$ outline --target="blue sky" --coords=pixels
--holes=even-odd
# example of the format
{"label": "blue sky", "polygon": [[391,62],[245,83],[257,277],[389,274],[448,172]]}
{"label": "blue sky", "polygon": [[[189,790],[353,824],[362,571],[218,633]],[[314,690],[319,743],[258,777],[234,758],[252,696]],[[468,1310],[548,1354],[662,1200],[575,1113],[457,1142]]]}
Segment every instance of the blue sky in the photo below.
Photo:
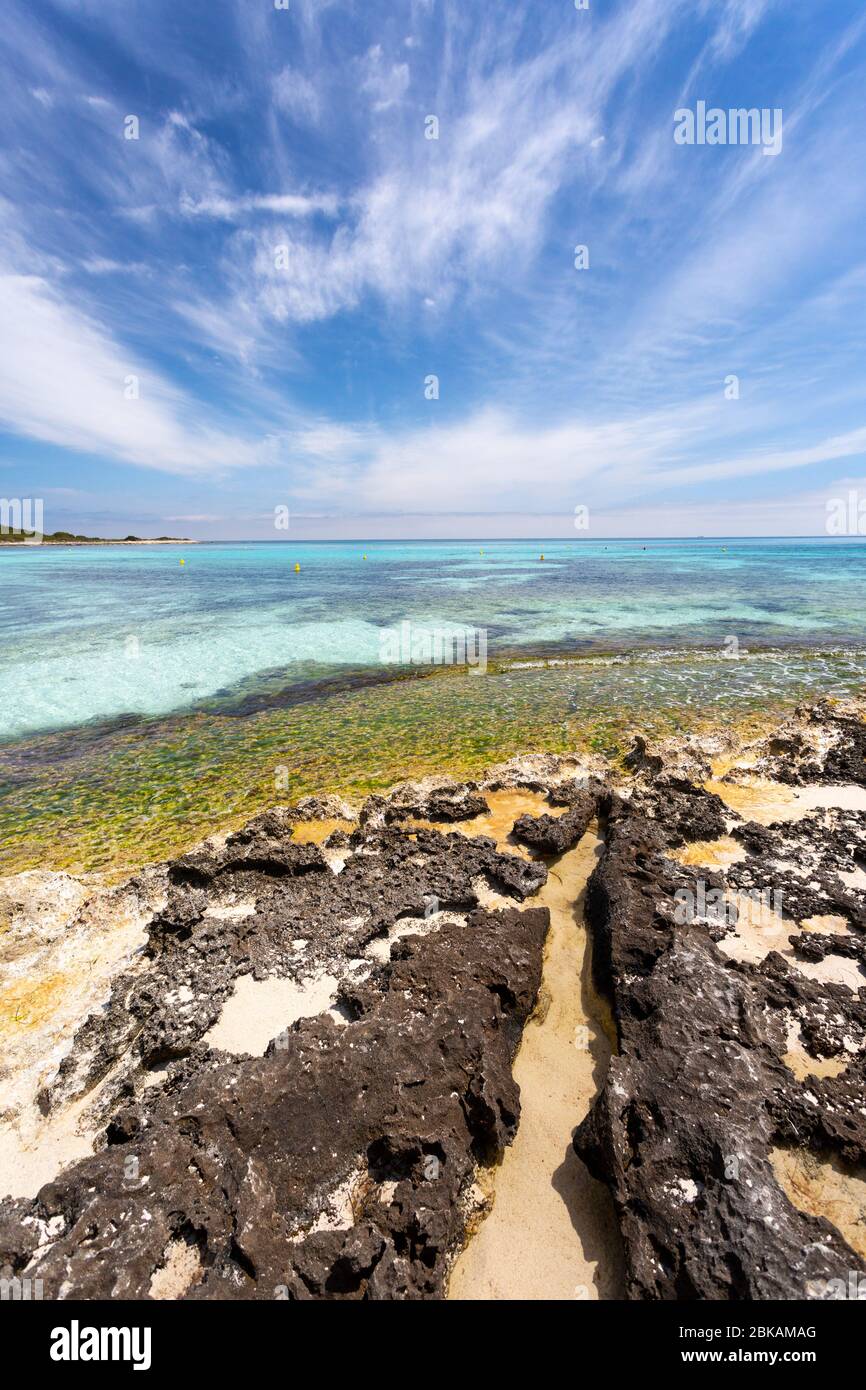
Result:
{"label": "blue sky", "polygon": [[[0,37],[4,71],[0,168],[0,492],[44,499],[46,530],[275,538],[274,507],[291,508],[291,536],[574,535],[574,507],[588,506],[591,535],[823,533],[826,499],[866,484],[866,10],[849,0],[591,0],[588,12],[568,0],[314,0],[183,0],[7,0]],[[713,106],[782,109],[784,140],[776,157],[756,146],[677,145],[674,112],[702,100]],[[589,268],[574,268],[577,244],[589,246]],[[425,379],[439,377],[439,399],[425,398]],[[139,139],[124,139],[127,116],[137,117]],[[438,118],[439,139],[425,139],[427,117]]]}

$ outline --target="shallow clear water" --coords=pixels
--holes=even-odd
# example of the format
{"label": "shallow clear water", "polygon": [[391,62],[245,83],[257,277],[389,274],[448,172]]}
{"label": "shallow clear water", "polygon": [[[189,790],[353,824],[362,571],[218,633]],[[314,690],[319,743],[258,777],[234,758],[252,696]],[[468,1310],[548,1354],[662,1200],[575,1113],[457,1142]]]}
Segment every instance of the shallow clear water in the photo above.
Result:
{"label": "shallow clear water", "polygon": [[485,631],[490,655],[556,648],[571,652],[665,646],[718,647],[730,636],[747,645],[858,645],[862,640],[866,593],[866,545],[816,541],[598,542],[529,542],[348,544],[241,543],[192,546],[0,549],[0,740],[131,714],[154,715],[191,708],[201,701],[225,701],[356,669],[380,669],[381,633],[407,620],[418,629],[466,627]]}
{"label": "shallow clear water", "polygon": [[[112,869],[164,856],[269,805],[328,789],[360,794],[408,776],[446,770],[471,774],[518,751],[588,747],[616,754],[637,729],[649,733],[770,719],[801,698],[852,693],[863,685],[866,546],[818,542],[580,542],[369,545],[332,545],[260,545],[0,551],[0,866],[6,870],[36,866]],[[380,630],[406,621],[429,628],[456,625],[487,628],[491,662],[483,678],[460,669],[381,666]],[[738,659],[727,659],[732,636],[738,638]]]}

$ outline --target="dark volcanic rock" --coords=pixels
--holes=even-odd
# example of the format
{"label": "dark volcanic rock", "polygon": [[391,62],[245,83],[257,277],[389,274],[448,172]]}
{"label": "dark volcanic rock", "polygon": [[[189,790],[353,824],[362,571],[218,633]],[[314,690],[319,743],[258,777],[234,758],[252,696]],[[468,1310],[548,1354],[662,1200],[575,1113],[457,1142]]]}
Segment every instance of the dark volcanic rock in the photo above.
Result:
{"label": "dark volcanic rock", "polygon": [[[222,1060],[177,1075],[163,1092],[132,1104],[113,1121],[106,1150],[69,1168],[31,1203],[7,1203],[2,1229],[4,1263],[43,1281],[47,1297],[144,1298],[160,1268],[180,1266],[186,1280],[174,1293],[198,1298],[435,1297],[441,1294],[447,1261],[463,1235],[465,1195],[477,1160],[492,1161],[515,1134],[520,1106],[510,1062],[538,989],[548,916],[544,908],[474,913],[466,925],[450,924],[424,938],[404,938],[387,966],[354,994],[357,1021],[340,1026],[328,1016],[302,1021],[262,1058]],[[351,1207],[340,1229],[329,1229],[327,1197],[345,1183]],[[34,1255],[32,1231],[53,1220],[63,1233]]]}
{"label": "dark volcanic rock", "polygon": [[[424,829],[411,836],[393,828],[358,830],[343,844],[347,862],[335,873],[316,847],[292,843],[292,815],[269,813],[228,838],[223,848],[205,847],[170,864],[168,902],[151,922],[146,949],[117,979],[105,1010],[88,1018],[41,1104],[46,1113],[102,1083],[103,1148],[66,1169],[33,1200],[0,1202],[0,1267],[42,1281],[46,1298],[436,1298],[463,1235],[476,1163],[494,1161],[515,1133],[520,1103],[510,1064],[539,988],[547,909],[482,910],[474,883],[479,877],[520,902],[546,880],[546,867],[498,851],[493,841]],[[263,1057],[222,1053],[203,1040],[241,976],[307,978],[326,969],[339,978],[338,1010],[302,1020],[278,1033]],[[420,933],[395,940],[386,965],[364,954],[366,945],[415,918]]]}
{"label": "dark volcanic rock", "polygon": [[558,817],[545,814],[538,816],[522,815],[515,821],[512,831],[514,838],[545,854],[558,855],[573,847],[584,835],[590,822],[596,814],[599,794],[599,789],[575,790],[568,801],[569,809]]}
{"label": "dark volcanic rock", "polygon": [[825,700],[798,710],[785,726],[758,746],[755,769],[763,775],[790,785],[829,783],[866,785],[866,723],[856,714]]}
{"label": "dark volcanic rock", "polygon": [[856,871],[866,864],[866,813],[834,809],[810,813],[797,821],[764,826],[751,823],[733,828],[732,834],[749,852],[744,862],[731,865],[727,874],[728,884],[739,891],[753,892],[769,887],[775,889],[781,914],[798,921],[817,916],[839,915],[866,931],[866,896],[862,888],[852,886],[841,875],[846,874],[856,878]]}
{"label": "dark volcanic rock", "polygon": [[472,819],[489,811],[489,805],[474,782],[460,783],[449,781],[431,788],[412,782],[402,783],[386,796],[371,796],[364,805],[360,818],[361,825],[388,825],[408,818],[447,822],[458,822]]}
{"label": "dark volcanic rock", "polygon": [[[110,998],[80,1028],[39,1106],[51,1116],[80,1099],[97,1132],[96,1152],[64,1170],[33,1199],[0,1201],[0,1274],[41,1279],[46,1298],[438,1299],[471,1213],[476,1165],[494,1162],[515,1134],[520,1108],[511,1062],[540,987],[547,909],[521,907],[547,880],[544,862],[501,851],[493,839],[412,826],[412,822],[469,820],[489,809],[476,784],[433,779],[369,799],[358,813],[333,797],[265,813],[221,842],[214,839],[160,869],[145,945],[113,979]],[[519,817],[512,833],[535,850],[557,855],[576,843],[598,814],[606,845],[585,897],[596,983],[610,998],[620,1044],[596,1102],[575,1133],[574,1148],[614,1195],[632,1298],[801,1299],[866,1266],[841,1229],[791,1203],[802,1195],[789,1174],[862,1174],[866,1163],[866,892],[866,813],[831,809],[767,827],[743,821],[699,785],[706,759],[697,743],[649,746],[636,741],[631,782],[616,793],[581,775],[579,760],[532,754],[493,771],[485,789],[536,787],[564,814]],[[758,770],[787,779],[862,781],[863,731],[853,714],[821,705],[798,715],[764,750]],[[211,1032],[237,988],[277,979],[322,987],[334,1006],[299,1020],[294,1006],[246,1052],[220,1051]],[[733,833],[746,857],[723,868],[700,868],[681,849]],[[317,845],[297,842],[298,822],[317,816],[357,825]],[[770,927],[727,909],[769,889],[779,896]],[[515,903],[497,912],[481,905],[486,886]]]}
{"label": "dark volcanic rock", "polygon": [[[319,848],[278,839],[273,825],[264,834],[258,817],[251,830],[230,837],[223,849],[205,848],[170,864],[168,905],[151,922],[144,957],[116,980],[107,1008],[86,1020],[41,1105],[45,1111],[84,1092],[122,1060],[122,1070],[155,1069],[190,1055],[217,1020],[238,976],[306,978],[317,971],[342,973],[375,939],[383,937],[403,918],[424,918],[432,908],[468,912],[480,904],[474,883],[480,877],[502,894],[523,901],[547,880],[546,866],[498,851],[493,840],[420,829],[413,839],[396,828],[355,831],[348,839],[349,857],[340,873],[331,872]],[[123,1076],[114,1073],[112,1090],[123,1086]]]}
{"label": "dark volcanic rock", "polygon": [[633,798],[634,804],[649,821],[659,820],[663,823],[665,843],[673,849],[691,841],[713,841],[724,835],[729,821],[736,819],[735,815],[716,794],[685,783],[665,784],[637,790]]}
{"label": "dark volcanic rock", "polygon": [[[626,1252],[628,1294],[631,1298],[801,1299],[866,1266],[829,1221],[796,1210],[777,1181],[770,1154],[786,1145],[825,1158],[861,1165],[866,1159],[866,1120],[863,1113],[866,994],[807,978],[775,951],[755,965],[742,964],[719,951],[707,924],[697,920],[679,926],[673,901],[683,870],[665,856],[671,840],[705,838],[682,824],[683,802],[675,801],[672,827],[661,816],[648,821],[637,797],[632,806],[613,799],[606,853],[590,880],[587,909],[594,939],[593,964],[598,983],[611,993],[620,1044],[599,1099],[576,1132],[574,1146],[593,1174],[610,1185]],[[805,1048],[849,1061],[841,1076],[799,1080],[784,1062],[787,1028],[797,1022]],[[763,839],[752,831],[743,841],[754,845]]]}
{"label": "dark volcanic rock", "polygon": [[474,790],[467,791],[464,795],[456,797],[452,794],[440,790],[429,795],[420,814],[422,818],[438,821],[460,821],[470,819],[488,812],[489,806],[483,795]]}

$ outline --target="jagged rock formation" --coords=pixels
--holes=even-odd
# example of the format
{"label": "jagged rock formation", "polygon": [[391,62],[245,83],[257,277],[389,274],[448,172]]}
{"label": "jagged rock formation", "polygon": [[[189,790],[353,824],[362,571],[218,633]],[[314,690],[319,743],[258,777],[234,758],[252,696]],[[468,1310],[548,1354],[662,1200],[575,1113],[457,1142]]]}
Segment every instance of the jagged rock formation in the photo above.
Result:
{"label": "jagged rock formation", "polygon": [[587,779],[586,785],[571,783],[558,789],[550,799],[569,808],[561,815],[523,815],[515,821],[512,832],[515,839],[546,855],[559,855],[571,848],[582,838],[597,811],[599,799],[604,790],[602,783]]}
{"label": "jagged rock formation", "polygon": [[[95,942],[107,957],[86,987],[69,995],[55,1032],[38,1033],[51,1067],[20,1050],[11,1116],[20,1118],[28,1085],[47,1127],[84,1123],[90,1137],[35,1195],[0,1201],[0,1273],[42,1279],[45,1298],[439,1298],[472,1218],[478,1165],[493,1163],[514,1136],[521,1110],[510,1065],[539,991],[548,910],[530,905],[555,857],[574,846],[600,812],[606,847],[587,892],[596,985],[611,1001],[620,1045],[594,1106],[575,1134],[575,1150],[613,1194],[625,1251],[630,1298],[814,1298],[853,1271],[866,1274],[866,1243],[856,1219],[856,1192],[866,1170],[866,813],[852,798],[769,825],[744,817],[708,788],[712,755],[742,753],[716,789],[770,776],[778,782],[864,785],[865,739],[857,708],[820,705],[801,711],[775,736],[738,751],[729,737],[635,744],[619,782],[599,759],[525,755],[468,784],[433,777],[354,806],[330,796],[263,813],[240,830],[115,886],[83,885],[62,875],[24,875],[0,888],[6,962],[60,979],[57,963],[79,969]],[[516,816],[510,841],[480,835],[470,823],[517,790],[538,793],[539,814]],[[752,921],[743,906],[771,891],[770,911]],[[320,844],[307,823],[321,820],[340,826]],[[840,1200],[827,1206],[820,1186],[829,1172]],[[463,825],[445,833],[427,822]]]}
{"label": "jagged rock formation", "polygon": [[[494,841],[423,829],[411,835],[391,827],[388,814],[371,816],[349,836],[338,835],[342,856],[336,872],[318,846],[293,842],[294,812],[274,811],[168,865],[166,901],[149,922],[145,949],[115,978],[107,1005],[87,1019],[39,1103],[49,1118],[96,1087],[105,1130],[100,1151],[66,1168],[34,1198],[0,1203],[0,1261],[8,1272],[42,1280],[46,1298],[438,1297],[452,1256],[463,1239],[476,1164],[493,1161],[515,1132],[520,1105],[510,1065],[539,986],[548,910],[479,907],[479,884],[520,904],[546,880],[545,865],[497,850]],[[222,1051],[206,1039],[241,980],[303,980],[333,971],[335,1007],[279,1029],[263,1057]],[[419,789],[414,810],[405,787],[398,800],[399,815],[431,813],[431,795]],[[474,794],[436,800],[446,817]]]}
{"label": "jagged rock formation", "polygon": [[775,733],[755,746],[754,770],[769,778],[789,785],[847,783],[866,785],[866,726],[859,701],[842,704],[820,701],[813,705],[798,708],[790,719]]}
{"label": "jagged rock formation", "polygon": [[534,910],[473,913],[467,922],[401,942],[390,965],[344,996],[354,1020],[341,1026],[328,1016],[302,1021],[262,1058],[185,1060],[157,1092],[131,1099],[112,1119],[105,1150],[67,1170],[34,1201],[7,1204],[0,1226],[0,1242],[13,1268],[27,1268],[54,1297],[143,1298],[159,1286],[162,1270],[186,1275],[172,1292],[193,1298],[434,1297],[441,1292],[447,1257],[463,1235],[466,1197],[478,1158],[490,1159],[515,1132],[520,1106],[509,1068],[521,1029],[536,997],[547,913]]}
{"label": "jagged rock formation", "polygon": [[[587,911],[594,935],[594,969],[598,983],[611,996],[620,1044],[602,1091],[575,1137],[575,1147],[594,1175],[608,1183],[614,1196],[626,1253],[629,1297],[645,1299],[798,1299],[827,1296],[847,1283],[850,1270],[866,1274],[866,1260],[820,1212],[797,1209],[779,1181],[780,1161],[792,1155],[840,1172],[856,1192],[866,1159],[866,972],[850,971],[844,981],[804,974],[804,963],[834,956],[838,970],[848,959],[864,963],[864,891],[838,876],[866,865],[866,813],[835,809],[770,828],[726,818],[746,857],[725,869],[689,867],[678,861],[677,847],[719,835],[718,810],[699,789],[686,789],[643,760],[644,787],[629,800],[611,797],[605,856],[590,880]],[[776,910],[768,921],[735,911],[681,913],[681,904],[717,893],[770,890]],[[840,746],[844,721],[812,712],[809,720],[847,779],[862,773],[862,726],[857,725],[852,749]],[[798,923],[821,914],[840,914],[834,931],[803,929]],[[855,1219],[846,1234],[864,1250]]]}

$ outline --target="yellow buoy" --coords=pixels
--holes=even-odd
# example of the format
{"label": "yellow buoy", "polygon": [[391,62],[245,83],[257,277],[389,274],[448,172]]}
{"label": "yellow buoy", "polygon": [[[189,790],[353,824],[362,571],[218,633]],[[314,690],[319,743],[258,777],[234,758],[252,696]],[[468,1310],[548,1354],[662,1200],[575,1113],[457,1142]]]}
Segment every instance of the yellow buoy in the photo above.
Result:
{"label": "yellow buoy", "polygon": [[185,561],[182,557],[179,562],[179,563],[181,566],[185,565]]}
{"label": "yellow buoy", "polygon": [[365,553],[362,557],[362,558],[365,562],[367,560],[367,556]]}
{"label": "yellow buoy", "polygon": [[540,561],[544,561],[545,558],[543,553],[541,553],[539,559],[540,557]]}
{"label": "yellow buoy", "polygon": [[300,568],[301,568],[299,563],[295,563],[294,569],[296,573],[300,572]]}

